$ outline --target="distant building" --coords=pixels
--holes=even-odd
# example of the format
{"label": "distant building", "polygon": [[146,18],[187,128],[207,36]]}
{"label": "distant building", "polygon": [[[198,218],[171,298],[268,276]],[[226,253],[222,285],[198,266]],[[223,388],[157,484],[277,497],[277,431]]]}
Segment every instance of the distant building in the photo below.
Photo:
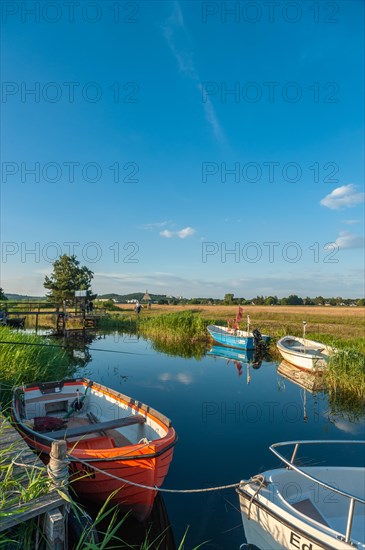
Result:
{"label": "distant building", "polygon": [[152,304],[152,300],[148,292],[148,290],[147,289],[141,300],[141,304],[146,306],[149,310],[150,309]]}
{"label": "distant building", "polygon": [[148,294],[148,290],[146,290],[146,292],[143,297],[141,301],[143,303],[149,304],[152,301],[150,295]]}

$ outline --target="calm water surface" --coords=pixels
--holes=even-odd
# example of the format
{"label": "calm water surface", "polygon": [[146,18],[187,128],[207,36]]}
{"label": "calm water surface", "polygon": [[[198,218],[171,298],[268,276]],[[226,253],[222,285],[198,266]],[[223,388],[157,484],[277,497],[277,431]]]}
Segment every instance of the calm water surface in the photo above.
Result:
{"label": "calm water surface", "polygon": [[[85,376],[146,403],[171,418],[179,438],[169,472],[164,484],[165,488],[189,489],[231,484],[279,464],[268,448],[271,443],[296,439],[364,439],[364,417],[352,422],[347,415],[333,415],[325,393],[312,394],[277,373],[278,362],[263,362],[258,369],[248,368],[245,363],[240,370],[232,360],[206,355],[200,360],[172,356],[155,351],[148,340],[132,336],[114,333],[93,341],[90,348],[126,353],[114,353],[90,350],[91,360],[85,367],[78,369],[77,375]],[[234,489],[224,491],[191,495],[165,494],[163,498],[176,542],[180,541],[189,525],[185,549],[209,540],[204,549],[238,549],[245,541],[239,509],[238,498]]]}

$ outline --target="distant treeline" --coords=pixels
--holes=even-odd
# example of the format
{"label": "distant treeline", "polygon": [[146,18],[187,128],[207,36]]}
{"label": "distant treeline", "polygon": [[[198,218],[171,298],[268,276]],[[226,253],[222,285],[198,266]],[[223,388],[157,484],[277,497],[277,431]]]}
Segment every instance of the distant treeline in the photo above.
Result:
{"label": "distant treeline", "polygon": [[[230,293],[225,294],[224,299],[210,298],[191,298],[191,299],[160,294],[154,294],[150,293],[149,295],[152,303],[164,305],[190,305],[274,305],[292,305],[315,306],[365,306],[365,298],[359,298],[326,297],[318,296],[314,298],[308,297],[303,298],[293,294],[287,297],[279,298],[276,296],[257,296],[253,298],[236,297]],[[126,303],[136,301],[142,301],[144,294],[140,292],[123,295],[113,293],[97,296],[96,301],[99,299],[104,302],[104,306],[108,307],[108,301],[112,306],[116,303]],[[6,299],[20,301],[45,301],[47,297],[32,297],[20,295],[9,294],[5,294]]]}
{"label": "distant treeline", "polygon": [[[245,305],[289,305],[350,306],[365,306],[365,298],[359,298],[325,297],[319,296],[312,298],[308,297],[302,298],[296,295],[290,295],[287,297],[279,298],[276,296],[257,296],[254,298],[247,299],[243,297],[235,297],[234,294],[226,294],[223,299],[209,298],[192,298],[190,299],[165,295],[149,294],[152,302],[160,304],[185,305]],[[119,303],[126,303],[132,300],[136,300],[141,301],[144,295],[143,293],[135,293],[127,295],[107,294],[97,297],[104,300],[108,300]]]}

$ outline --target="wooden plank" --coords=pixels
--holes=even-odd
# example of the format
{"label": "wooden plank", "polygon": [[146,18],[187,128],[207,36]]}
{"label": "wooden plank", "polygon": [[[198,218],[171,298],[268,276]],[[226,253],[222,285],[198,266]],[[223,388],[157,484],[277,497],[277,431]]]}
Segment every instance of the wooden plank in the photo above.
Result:
{"label": "wooden plank", "polygon": [[[41,469],[43,477],[47,479],[47,472],[44,465],[37,456],[28,446],[21,436],[9,422],[0,413],[0,427],[1,433],[0,442],[0,446],[3,450],[2,456],[3,460],[2,466],[10,465],[13,460],[25,466],[18,466],[14,464],[12,474],[12,478],[26,488],[29,482],[29,479],[25,472],[25,468],[35,466]],[[5,507],[1,510],[2,516],[0,524],[0,532],[6,530],[27,520],[64,505],[64,501],[55,489],[51,489],[48,493],[41,496],[26,503],[20,502],[11,506]],[[0,474],[0,483],[1,481],[1,472]]]}
{"label": "wooden plank", "polygon": [[61,439],[66,438],[76,437],[92,433],[126,426],[138,423],[144,423],[146,420],[144,416],[138,414],[119,419],[96,423],[88,425],[79,426],[74,428],[58,430],[49,432],[42,433],[42,435],[55,439]]}
{"label": "wooden plank", "polygon": [[11,514],[2,517],[0,525],[0,532],[8,529],[23,522],[38,516],[50,510],[54,510],[60,506],[64,505],[64,501],[56,491],[55,491],[32,500],[27,503],[16,506],[6,509],[6,514]]}

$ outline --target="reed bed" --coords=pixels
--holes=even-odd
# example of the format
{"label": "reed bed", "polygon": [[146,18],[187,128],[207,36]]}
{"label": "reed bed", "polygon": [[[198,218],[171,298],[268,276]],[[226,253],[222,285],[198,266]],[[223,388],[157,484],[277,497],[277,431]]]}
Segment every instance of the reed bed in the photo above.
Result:
{"label": "reed bed", "polygon": [[337,353],[330,357],[328,368],[324,374],[326,382],[330,392],[336,397],[343,398],[349,396],[365,401],[365,356],[354,349],[346,349],[338,350]]}
{"label": "reed bed", "polygon": [[102,316],[98,322],[98,329],[113,330],[113,329],[118,330],[125,333],[132,334],[136,334],[139,322],[138,318],[134,315],[109,314],[108,316],[103,317]]}
{"label": "reed bed", "polygon": [[30,383],[38,380],[43,381],[47,381],[55,379],[60,379],[69,375],[71,369],[68,356],[66,352],[58,347],[53,346],[46,338],[31,334],[13,331],[5,327],[0,327],[0,402],[5,406],[9,401],[11,388],[15,386]]}
{"label": "reed bed", "polygon": [[192,311],[185,311],[180,313],[173,313],[151,317],[141,318],[139,324],[138,329],[140,333],[148,337],[161,339],[166,338],[177,340],[186,340],[192,342],[207,340],[206,325],[210,324],[199,315]]}

